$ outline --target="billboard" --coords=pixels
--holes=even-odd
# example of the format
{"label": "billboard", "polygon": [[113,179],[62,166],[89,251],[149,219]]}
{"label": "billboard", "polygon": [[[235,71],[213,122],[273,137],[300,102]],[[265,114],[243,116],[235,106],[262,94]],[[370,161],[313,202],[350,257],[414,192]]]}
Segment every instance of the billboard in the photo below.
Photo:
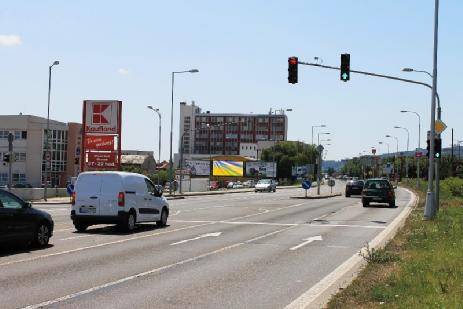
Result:
{"label": "billboard", "polygon": [[208,161],[194,160],[185,160],[185,169],[189,170],[191,175],[194,176],[209,176],[210,174],[210,162]]}
{"label": "billboard", "polygon": [[120,170],[121,154],[121,124],[122,102],[113,100],[85,100],[83,103],[83,110],[82,151],[80,152],[81,158],[81,171],[102,170]]}
{"label": "billboard", "polygon": [[292,176],[295,177],[306,177],[314,173],[314,165],[312,164],[307,164],[309,165],[297,166],[293,166],[292,169]]}
{"label": "billboard", "polygon": [[232,161],[224,160],[222,161],[213,161],[213,176],[229,176],[242,177],[243,175],[243,162],[237,161]]}
{"label": "billboard", "polygon": [[272,162],[257,161],[255,162],[246,162],[246,176],[251,177],[276,177],[276,163]]}

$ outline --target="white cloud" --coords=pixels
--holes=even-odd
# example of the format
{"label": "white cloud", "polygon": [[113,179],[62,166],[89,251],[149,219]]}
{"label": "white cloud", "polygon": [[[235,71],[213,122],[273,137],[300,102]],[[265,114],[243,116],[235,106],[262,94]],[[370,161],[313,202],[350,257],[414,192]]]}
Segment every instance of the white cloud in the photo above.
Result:
{"label": "white cloud", "polygon": [[23,44],[22,43],[21,37],[17,35],[1,35],[0,33],[0,46],[4,46],[8,47],[15,46]]}
{"label": "white cloud", "polygon": [[124,68],[120,68],[119,70],[118,68],[118,73],[122,75],[127,75],[129,74],[129,70]]}

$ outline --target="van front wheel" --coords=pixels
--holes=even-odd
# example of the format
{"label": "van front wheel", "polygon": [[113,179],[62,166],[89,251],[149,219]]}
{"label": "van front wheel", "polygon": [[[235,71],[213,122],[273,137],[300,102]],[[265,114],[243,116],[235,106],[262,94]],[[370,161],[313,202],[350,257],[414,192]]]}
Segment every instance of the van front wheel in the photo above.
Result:
{"label": "van front wheel", "polygon": [[74,223],[74,225],[77,231],[80,232],[85,232],[88,227],[88,225],[80,223]]}

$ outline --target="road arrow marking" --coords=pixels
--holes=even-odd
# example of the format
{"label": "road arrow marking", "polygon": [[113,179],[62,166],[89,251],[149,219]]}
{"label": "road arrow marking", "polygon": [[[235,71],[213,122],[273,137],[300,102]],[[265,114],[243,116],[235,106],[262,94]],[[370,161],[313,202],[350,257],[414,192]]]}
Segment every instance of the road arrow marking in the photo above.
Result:
{"label": "road arrow marking", "polygon": [[319,236],[308,237],[310,238],[303,239],[301,239],[305,241],[304,242],[300,244],[289,249],[289,250],[293,251],[298,249],[306,245],[311,243],[312,242],[317,240],[320,241],[322,240],[322,236],[318,235]]}
{"label": "road arrow marking", "polygon": [[180,241],[170,244],[171,245],[175,245],[182,244],[187,242],[196,240],[208,237],[217,237],[221,235],[223,233],[221,232],[215,232],[213,233],[209,233],[198,236],[194,238],[184,240]]}

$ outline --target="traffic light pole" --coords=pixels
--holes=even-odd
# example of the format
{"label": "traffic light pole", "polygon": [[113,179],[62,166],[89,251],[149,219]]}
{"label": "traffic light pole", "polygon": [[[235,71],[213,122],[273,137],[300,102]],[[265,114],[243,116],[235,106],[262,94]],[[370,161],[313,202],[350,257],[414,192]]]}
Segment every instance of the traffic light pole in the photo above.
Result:
{"label": "traffic light pole", "polygon": [[[436,204],[439,200],[435,198],[433,185],[434,181],[434,172],[436,167],[434,163],[434,147],[436,99],[439,111],[438,114],[439,116],[441,108],[439,94],[436,89],[437,83],[437,37],[438,15],[438,7],[439,1],[436,0],[435,14],[434,45],[434,57],[433,80],[433,86],[423,82],[381,74],[363,71],[354,70],[350,70],[350,72],[356,73],[369,76],[377,77],[425,86],[432,90],[431,115],[431,128],[430,149],[428,175],[428,188],[424,218],[433,218],[436,213]],[[298,64],[340,71],[342,68],[318,64],[298,61]],[[435,190],[439,190],[438,186]]]}

